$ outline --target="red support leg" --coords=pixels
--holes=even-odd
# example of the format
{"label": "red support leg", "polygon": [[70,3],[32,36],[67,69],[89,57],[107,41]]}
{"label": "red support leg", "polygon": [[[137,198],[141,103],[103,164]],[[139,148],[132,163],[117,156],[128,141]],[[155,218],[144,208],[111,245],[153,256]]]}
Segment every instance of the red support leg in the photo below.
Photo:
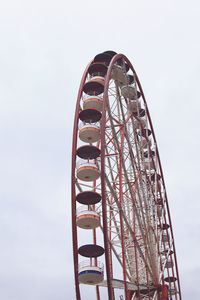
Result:
{"label": "red support leg", "polygon": [[160,298],[158,299],[163,300],[168,300],[169,299],[168,296],[168,286],[165,284],[159,286],[160,293],[158,294],[160,294]]}

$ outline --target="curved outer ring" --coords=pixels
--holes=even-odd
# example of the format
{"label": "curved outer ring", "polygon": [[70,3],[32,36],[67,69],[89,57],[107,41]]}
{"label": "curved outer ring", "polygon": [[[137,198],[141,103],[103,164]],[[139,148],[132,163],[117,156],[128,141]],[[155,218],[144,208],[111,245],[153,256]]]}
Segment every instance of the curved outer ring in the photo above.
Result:
{"label": "curved outer ring", "polygon": [[72,184],[71,189],[71,196],[72,204],[71,202],[72,223],[72,230],[73,248],[74,270],[75,284],[76,294],[76,298],[77,300],[81,300],[80,293],[78,277],[78,245],[77,236],[76,215],[76,201],[75,180],[76,160],[77,140],[78,126],[79,112],[80,102],[82,94],[83,88],[88,72],[89,67],[92,63],[89,63],[86,68],[83,75],[80,85],[77,100],[74,122],[73,134],[72,153],[72,161],[71,180]]}
{"label": "curved outer ring", "polygon": [[[121,54],[116,54],[112,59],[109,65],[106,77],[104,88],[103,106],[101,124],[101,177],[102,199],[103,224],[104,244],[105,254],[106,268],[107,278],[108,292],[109,300],[113,300],[113,293],[112,289],[110,264],[108,236],[106,203],[105,194],[105,138],[106,112],[106,105],[108,98],[108,94],[109,82],[113,66],[118,59],[123,58],[128,64],[130,68],[136,76],[136,80],[146,107],[147,114],[149,121],[152,133],[153,138],[157,149],[156,149],[158,161],[165,193],[166,204],[168,215],[171,235],[173,242],[173,247],[177,278],[180,300],[181,300],[181,293],[178,270],[176,254],[171,220],[165,185],[163,173],[158,149],[152,123],[144,94],[138,77],[131,63],[125,55]],[[81,81],[77,99],[74,122],[73,136],[72,155],[72,223],[73,245],[74,269],[75,282],[76,290],[76,299],[81,300],[80,293],[78,277],[78,245],[77,238],[76,215],[76,206],[75,179],[76,157],[77,136],[78,128],[79,111],[81,96],[82,96],[83,88],[88,72],[89,67],[93,61],[91,61],[86,68]]]}

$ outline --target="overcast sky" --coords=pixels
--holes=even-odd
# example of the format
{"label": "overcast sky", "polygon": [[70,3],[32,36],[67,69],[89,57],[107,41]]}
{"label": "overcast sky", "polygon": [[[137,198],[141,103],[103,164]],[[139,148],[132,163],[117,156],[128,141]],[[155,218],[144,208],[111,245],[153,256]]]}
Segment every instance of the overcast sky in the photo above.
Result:
{"label": "overcast sky", "polygon": [[200,259],[199,180],[199,116],[200,40],[199,27],[200,4],[198,0],[183,1],[135,0],[114,1],[110,0],[93,1],[43,0],[7,0],[0,4],[0,164],[0,196],[1,201],[0,220],[0,292],[2,300],[58,300],[75,299],[72,258],[70,200],[70,186],[72,129],[77,93],[82,74],[87,64],[96,54],[106,50],[112,50],[126,55],[132,63],[140,79],[148,104],[158,144],[168,195],[177,252],[183,299],[199,300]]}

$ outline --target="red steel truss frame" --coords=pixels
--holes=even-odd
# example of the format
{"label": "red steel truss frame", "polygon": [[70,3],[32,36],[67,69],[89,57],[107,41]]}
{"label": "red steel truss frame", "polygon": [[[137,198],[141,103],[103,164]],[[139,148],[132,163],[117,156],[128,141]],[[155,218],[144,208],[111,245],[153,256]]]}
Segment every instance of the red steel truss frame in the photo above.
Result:
{"label": "red steel truss frame", "polygon": [[[135,76],[137,85],[141,94],[142,99],[143,99],[154,143],[157,145],[151,119],[144,94],[138,77],[132,65],[126,56],[122,54],[117,54],[113,56],[108,67],[104,88],[103,105],[101,124],[101,139],[100,143],[101,147],[101,185],[102,207],[102,228],[104,240],[106,275],[108,295],[109,300],[115,300],[114,289],[112,286],[113,274],[111,248],[109,238],[109,230],[108,226],[109,212],[107,208],[106,197],[106,171],[105,167],[106,131],[107,118],[106,111],[106,107],[108,100],[109,83],[111,78],[111,73],[115,64],[118,60],[123,59]],[[81,300],[81,296],[78,277],[78,240],[76,220],[76,167],[76,159],[79,117],[80,103],[83,92],[83,88],[88,74],[88,70],[93,62],[92,60],[86,68],[81,81],[77,99],[74,121],[72,153],[72,189],[71,187],[72,199],[72,224],[73,246],[74,270],[76,293],[76,299]],[[175,266],[172,271],[172,275],[177,278],[178,289],[179,293],[174,296],[176,300],[181,299],[181,293],[178,270],[172,225],[169,208],[166,191],[163,173],[158,150],[156,146],[156,152],[164,193],[166,208],[167,221],[169,224],[169,229],[172,242],[173,255]],[[122,210],[119,209],[120,230],[122,253],[122,262],[124,287],[125,299],[130,300],[133,293],[128,290],[127,283],[125,256],[125,244],[123,231]],[[157,285],[158,290],[162,290],[157,299],[168,299],[166,286],[164,282],[164,277]],[[123,147],[124,132],[124,128],[120,128],[122,135],[122,141],[120,147]],[[142,298],[141,297],[139,284],[139,280],[137,277],[138,291],[138,299]],[[99,287],[96,287],[97,300],[100,300]],[[94,229],[93,235],[94,237],[94,244],[96,241],[96,233]],[[121,170],[122,159],[119,159],[120,169]],[[119,183],[121,179],[121,175],[119,171]],[[119,205],[121,205],[121,200],[119,196]],[[138,267],[136,262],[136,274]],[[147,274],[147,282],[149,277]],[[122,191],[118,193],[121,195]],[[149,293],[149,300],[151,298]]]}

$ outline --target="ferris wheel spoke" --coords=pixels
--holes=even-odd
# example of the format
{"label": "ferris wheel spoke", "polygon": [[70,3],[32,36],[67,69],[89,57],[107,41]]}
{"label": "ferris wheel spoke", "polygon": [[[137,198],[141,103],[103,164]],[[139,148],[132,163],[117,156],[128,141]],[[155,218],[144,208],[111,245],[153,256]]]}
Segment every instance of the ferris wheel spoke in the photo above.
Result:
{"label": "ferris wheel spoke", "polygon": [[[120,246],[121,247],[122,247],[121,245],[123,242],[123,238],[121,234],[122,234],[124,233],[120,233],[120,223],[118,226],[117,221],[113,213],[112,214],[113,221],[114,223],[114,227],[117,232],[117,235],[116,235],[118,239]],[[112,183],[116,183],[116,178],[114,178],[113,171],[112,173],[113,167],[112,169],[110,159],[108,156],[108,163],[110,171]],[[130,277],[130,275],[129,277],[128,272],[126,272],[126,276],[127,274],[129,279]],[[111,212],[113,212],[113,204],[112,207]],[[117,208],[117,210],[116,209],[118,215],[119,212]],[[106,149],[106,154],[108,151],[106,147]],[[125,260],[127,260],[127,259],[125,256]],[[114,252],[117,253],[117,251]],[[112,185],[111,182],[110,184]],[[126,256],[126,254],[124,255]],[[116,190],[116,187],[115,188]],[[112,243],[113,245],[113,242]],[[114,248],[114,245],[113,246]]]}
{"label": "ferris wheel spoke", "polygon": [[[123,159],[119,145],[118,139],[116,138],[116,134],[115,129],[112,125],[112,121],[111,114],[110,110],[109,103],[107,103],[107,107],[108,113],[110,117],[110,119],[113,135],[115,138],[116,144],[121,157],[122,157],[122,163],[125,177],[128,183],[130,194],[131,192],[132,199],[134,199],[130,185],[126,171],[125,164],[123,160]],[[141,222],[139,216],[139,214],[136,207],[135,205],[135,210],[137,217],[140,229],[143,239],[144,244],[146,245],[146,242],[142,228]],[[143,225],[144,227],[146,223],[145,220],[143,210],[142,212],[143,220]],[[151,272],[149,273],[152,275],[152,279],[154,277]],[[141,199],[140,202],[141,204]],[[149,259],[150,261],[150,256]],[[131,152],[131,149],[130,150]],[[134,169],[134,166],[133,167]],[[146,247],[147,249],[147,246]],[[149,254],[148,255],[149,257]]]}
{"label": "ferris wheel spoke", "polygon": [[[145,211],[147,223],[145,221],[144,213],[142,216],[143,218],[143,224],[148,224],[147,225],[148,228],[150,225],[149,214],[149,210],[147,206],[147,204],[145,200],[145,194],[143,188],[139,190],[143,191],[142,192],[142,195],[145,203],[145,207],[146,213]],[[150,265],[153,266],[153,264],[151,262],[151,253],[147,253],[149,261],[150,261]],[[130,142],[127,137],[129,136],[127,134],[126,136],[128,144],[129,146],[130,144]],[[124,114],[122,106],[121,105],[122,115],[124,119]],[[141,203],[141,199],[140,202],[140,204],[142,207]],[[131,148],[128,149],[131,151]],[[147,238],[148,240],[148,236],[147,234]],[[120,100],[119,102],[121,103]],[[126,131],[126,126],[125,129]],[[143,213],[143,210],[142,211]],[[147,250],[148,252],[148,249]]]}
{"label": "ferris wheel spoke", "polygon": [[108,181],[107,176],[105,176],[106,182],[114,198],[120,212],[121,210],[123,218],[123,219],[132,237],[133,241],[134,241],[139,252],[142,259],[146,266],[149,271],[149,272],[153,278],[153,273],[152,275],[151,270],[148,264],[145,259],[143,252],[140,247],[135,236],[133,230],[132,232],[132,228],[131,228],[127,219],[124,214],[120,204],[119,203],[118,199],[115,193],[115,192],[110,184],[109,179]]}
{"label": "ferris wheel spoke", "polygon": [[[109,239],[109,244],[116,258],[121,266],[122,267],[123,267],[123,263],[122,260],[121,260],[119,255],[118,254],[118,253],[110,240]],[[125,270],[127,276],[130,281],[131,279],[131,278],[127,270]],[[103,228],[101,225],[100,227],[103,233]]]}

